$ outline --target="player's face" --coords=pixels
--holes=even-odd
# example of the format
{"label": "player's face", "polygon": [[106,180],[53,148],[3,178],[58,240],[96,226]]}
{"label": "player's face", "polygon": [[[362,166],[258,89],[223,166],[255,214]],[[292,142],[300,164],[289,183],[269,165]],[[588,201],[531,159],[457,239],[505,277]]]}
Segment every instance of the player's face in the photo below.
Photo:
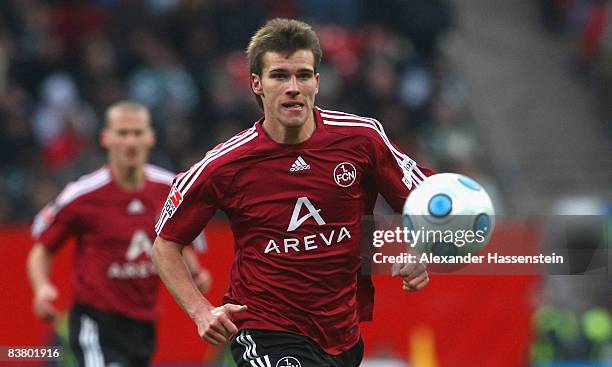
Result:
{"label": "player's face", "polygon": [[266,121],[275,124],[279,124],[287,128],[297,128],[303,126],[310,118],[314,122],[312,109],[313,109],[315,97],[318,92],[319,82],[319,74],[314,72],[314,57],[311,50],[299,50],[290,55],[281,54],[274,52],[268,52],[263,55],[263,68],[261,77],[255,74],[250,77],[253,90],[262,99]]}
{"label": "player's face", "polygon": [[137,110],[115,110],[110,114],[108,124],[102,134],[102,145],[108,150],[110,163],[123,168],[137,168],[143,166],[147,161],[149,152],[155,142],[154,134],[150,125],[148,114],[146,112]]}

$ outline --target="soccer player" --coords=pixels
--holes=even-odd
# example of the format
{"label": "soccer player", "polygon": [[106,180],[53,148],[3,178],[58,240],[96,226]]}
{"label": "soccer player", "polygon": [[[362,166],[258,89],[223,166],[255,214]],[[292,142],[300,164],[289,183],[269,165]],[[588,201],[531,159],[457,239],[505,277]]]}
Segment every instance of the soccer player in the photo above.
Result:
{"label": "soccer player", "polygon": [[[251,73],[250,86],[265,116],[253,126],[209,151],[201,161],[176,178],[156,228],[158,236],[154,244],[153,258],[162,280],[178,302],[194,321],[201,337],[212,344],[230,341],[233,357],[239,366],[358,366],[364,353],[358,322],[372,319],[373,288],[369,276],[361,277],[360,243],[362,215],[371,214],[379,192],[398,213],[410,191],[431,173],[402,153],[390,142],[378,120],[315,107],[314,100],[319,88],[321,51],[318,38],[309,25],[295,20],[276,19],[270,21],[253,36],[247,50]],[[217,208],[226,212],[236,241],[229,289],[221,305],[216,307],[203,297],[191,283],[189,273],[180,258],[181,249],[201,231]],[[399,270],[406,291],[420,290],[429,282],[424,265],[410,264]]]}
{"label": "soccer player", "polygon": [[[75,303],[70,312],[70,344],[80,366],[148,366],[155,346],[155,321],[158,315],[156,302],[160,282],[150,256],[155,233],[153,229],[174,175],[167,171],[146,163],[149,152],[155,141],[148,110],[142,105],[130,102],[120,102],[107,109],[105,125],[100,137],[101,145],[107,149],[108,165],[67,185],[55,201],[45,207],[35,219],[32,232],[36,242],[28,257],[27,268],[34,295],[33,306],[35,315],[42,320],[51,320],[57,312],[53,304],[59,293],[50,280],[51,263],[54,252],[71,236],[77,237],[74,263]],[[200,291],[205,291],[210,283],[210,274],[199,265],[197,258],[190,248],[185,248],[182,258],[189,264],[189,278]]]}

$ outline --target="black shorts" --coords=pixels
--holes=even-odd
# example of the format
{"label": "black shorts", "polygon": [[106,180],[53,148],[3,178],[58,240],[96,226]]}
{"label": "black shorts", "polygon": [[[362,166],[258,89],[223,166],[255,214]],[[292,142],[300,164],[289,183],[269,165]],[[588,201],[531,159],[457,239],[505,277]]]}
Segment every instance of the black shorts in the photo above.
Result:
{"label": "black shorts", "polygon": [[364,347],[362,339],[352,348],[340,355],[335,356],[326,353],[315,343],[311,339],[304,336],[289,333],[274,331],[246,329],[239,332],[231,341],[231,350],[233,358],[238,367],[350,367],[359,366],[363,357]]}
{"label": "black shorts", "polygon": [[77,304],[70,310],[69,331],[70,346],[80,366],[91,367],[103,367],[107,366],[122,367],[148,366],[155,347],[155,323],[134,320],[120,315],[104,313],[87,306]]}

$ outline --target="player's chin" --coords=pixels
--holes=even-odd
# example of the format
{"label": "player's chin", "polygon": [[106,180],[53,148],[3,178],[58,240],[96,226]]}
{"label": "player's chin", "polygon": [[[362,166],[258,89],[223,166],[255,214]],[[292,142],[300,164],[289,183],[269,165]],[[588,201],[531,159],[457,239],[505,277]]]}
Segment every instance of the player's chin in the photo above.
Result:
{"label": "player's chin", "polygon": [[125,157],[127,158],[123,160],[123,166],[129,169],[134,169],[140,167],[145,164],[145,160],[141,157]]}
{"label": "player's chin", "polygon": [[304,125],[306,121],[304,117],[300,115],[301,116],[294,116],[287,118],[283,119],[282,123],[285,127],[294,128],[298,128]]}

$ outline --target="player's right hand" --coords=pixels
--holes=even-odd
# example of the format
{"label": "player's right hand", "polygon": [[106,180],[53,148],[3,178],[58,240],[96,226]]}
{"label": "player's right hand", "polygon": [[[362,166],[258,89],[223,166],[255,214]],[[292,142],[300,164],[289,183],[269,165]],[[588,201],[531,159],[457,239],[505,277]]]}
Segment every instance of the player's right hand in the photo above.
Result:
{"label": "player's right hand", "polygon": [[50,284],[44,284],[37,288],[34,295],[33,306],[34,313],[36,316],[38,318],[45,321],[52,321],[55,317],[57,315],[57,311],[52,302],[57,299],[59,293],[54,285]]}
{"label": "player's right hand", "polygon": [[232,336],[238,332],[238,329],[231,320],[231,316],[236,313],[245,312],[248,307],[244,305],[226,304],[222,306],[214,308],[204,313],[201,318],[195,319],[200,337],[210,343],[214,345],[227,342]]}

